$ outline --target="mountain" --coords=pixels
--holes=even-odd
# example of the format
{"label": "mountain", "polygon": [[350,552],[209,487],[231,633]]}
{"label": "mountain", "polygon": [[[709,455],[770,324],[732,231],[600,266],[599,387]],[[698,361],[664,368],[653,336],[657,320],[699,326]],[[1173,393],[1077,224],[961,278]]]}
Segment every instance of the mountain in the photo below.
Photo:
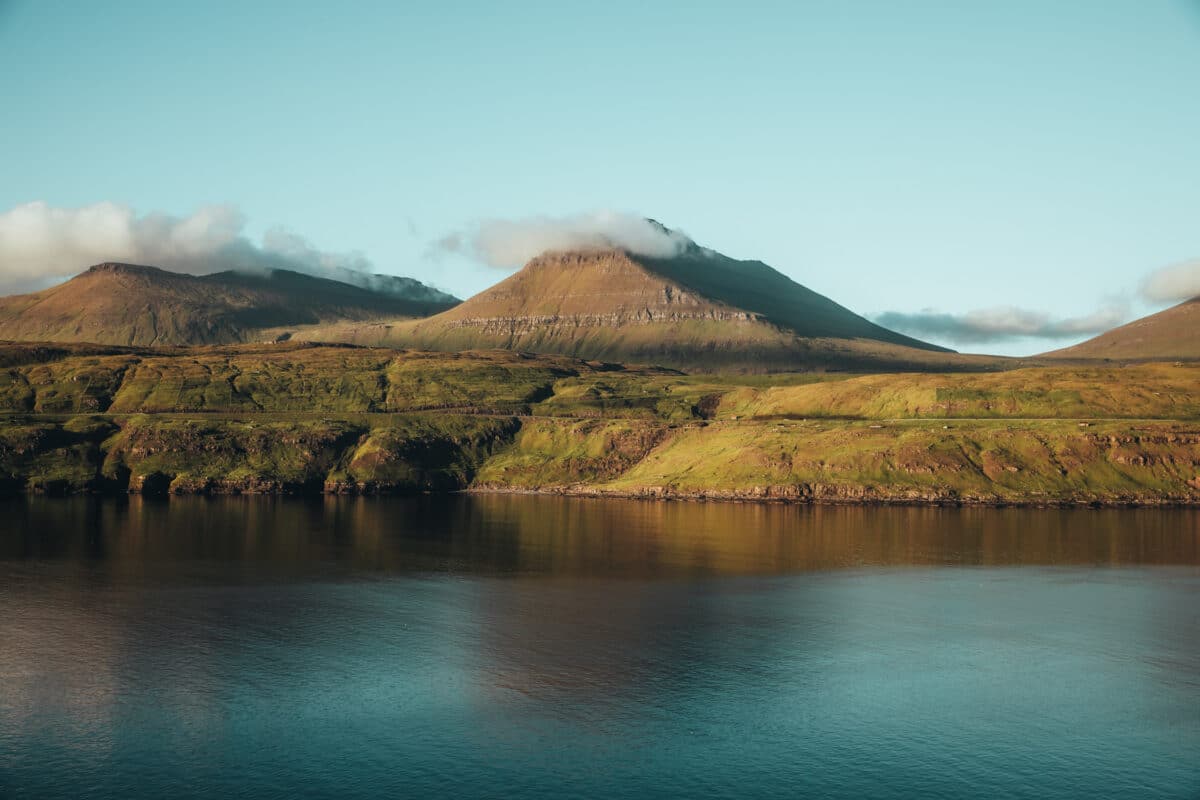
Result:
{"label": "mountain", "polygon": [[409,300],[448,306],[461,302],[457,297],[422,283],[415,279],[408,277],[358,271],[344,267],[333,267],[323,273],[324,277],[374,292]]}
{"label": "mountain", "polygon": [[739,261],[692,244],[673,258],[649,258],[618,249],[547,253],[531,260],[523,269],[491,288],[440,314],[421,320],[338,324],[294,332],[299,338],[444,350],[503,348],[633,363],[652,363],[687,369],[753,370],[981,367],[998,360],[959,355],[879,326],[758,261]]}
{"label": "mountain", "polygon": [[372,291],[341,282],[284,270],[272,270],[260,273],[223,272],[201,276],[182,274],[147,266],[107,263],[94,266],[64,283],[36,293],[0,298],[0,339],[132,345],[216,344],[261,339],[260,329],[377,318],[420,317],[444,310],[455,301],[404,297]]}
{"label": "mountain", "polygon": [[1045,358],[1066,359],[1095,359],[1099,358],[1129,360],[1187,360],[1200,359],[1200,296],[1165,310],[1118,327],[1077,345],[1044,354]]}

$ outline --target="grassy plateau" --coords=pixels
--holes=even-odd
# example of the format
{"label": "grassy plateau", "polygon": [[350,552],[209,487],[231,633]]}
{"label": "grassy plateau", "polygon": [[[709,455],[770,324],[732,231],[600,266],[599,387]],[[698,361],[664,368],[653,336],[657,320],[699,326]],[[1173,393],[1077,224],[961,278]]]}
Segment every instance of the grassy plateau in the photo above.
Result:
{"label": "grassy plateau", "polygon": [[1200,365],[1151,363],[1128,366],[1061,366],[974,373],[704,375],[504,351],[445,353],[285,343],[256,345],[161,348],[20,344],[0,345],[0,488],[8,492],[275,493],[366,493],[463,490],[710,499],[987,504],[1200,504]]}

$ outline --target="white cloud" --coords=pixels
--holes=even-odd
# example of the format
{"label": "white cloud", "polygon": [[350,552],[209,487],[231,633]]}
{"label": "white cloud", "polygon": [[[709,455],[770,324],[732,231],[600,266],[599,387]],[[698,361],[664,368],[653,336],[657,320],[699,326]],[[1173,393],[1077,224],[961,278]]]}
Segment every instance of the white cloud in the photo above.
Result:
{"label": "white cloud", "polygon": [[437,250],[464,253],[494,267],[505,268],[518,267],[544,252],[590,250],[617,248],[648,257],[666,258],[681,254],[692,241],[680,232],[670,230],[652,220],[633,214],[609,211],[602,211],[562,217],[541,216],[513,220],[487,219],[466,230],[453,232],[436,243]]}
{"label": "white cloud", "polygon": [[1180,302],[1200,296],[1200,259],[1164,267],[1150,274],[1141,284],[1141,293],[1146,300],[1157,303],[1170,302]]}
{"label": "white cloud", "polygon": [[874,321],[881,325],[907,334],[965,344],[980,344],[1027,337],[1054,339],[1066,339],[1097,334],[1118,326],[1128,319],[1129,309],[1126,303],[1113,303],[1093,313],[1080,317],[1056,319],[1047,313],[1012,307],[1002,307],[969,311],[963,314],[940,313],[930,308],[917,313],[887,312],[875,316]]}
{"label": "white cloud", "polygon": [[43,286],[76,274],[92,264],[111,261],[145,264],[198,275],[225,270],[255,271],[267,269],[288,269],[366,285],[372,281],[372,264],[362,253],[332,253],[319,250],[302,237],[278,228],[268,231],[259,245],[244,235],[245,216],[232,206],[206,206],[183,218],[156,212],[139,216],[129,206],[108,202],[77,208],[56,208],[42,202],[31,202],[0,213],[0,288]]}

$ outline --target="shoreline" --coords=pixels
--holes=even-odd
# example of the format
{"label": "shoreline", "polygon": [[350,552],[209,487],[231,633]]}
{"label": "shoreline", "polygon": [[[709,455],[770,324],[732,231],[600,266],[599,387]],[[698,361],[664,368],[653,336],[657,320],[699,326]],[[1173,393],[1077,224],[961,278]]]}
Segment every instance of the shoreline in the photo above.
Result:
{"label": "shoreline", "polygon": [[1013,498],[892,496],[876,494],[860,497],[810,496],[788,496],[780,494],[764,494],[735,490],[716,490],[709,492],[683,491],[613,490],[594,488],[548,488],[544,489],[473,487],[457,493],[480,495],[528,495],[599,499],[641,500],[656,502],[756,504],[767,505],[870,507],[876,506],[971,508],[1200,508],[1200,497],[1188,498],[1171,497],[1167,498],[1132,497],[1120,498]]}
{"label": "shoreline", "polygon": [[332,482],[321,485],[259,480],[248,486],[209,481],[198,484],[146,486],[144,480],[139,487],[37,485],[18,487],[9,485],[0,490],[0,499],[39,498],[65,499],[79,497],[108,498],[131,497],[165,499],[188,497],[224,498],[235,497],[259,498],[398,497],[471,495],[528,496],[593,499],[636,500],[665,503],[710,503],[756,505],[963,508],[1008,508],[1179,509],[1200,508],[1200,494],[1190,497],[1142,495],[1102,496],[1010,497],[940,494],[888,493],[878,487],[846,487],[771,486],[748,489],[679,490],[668,487],[610,488],[599,486],[562,486],[532,487],[485,485],[451,489],[421,489],[402,485]]}

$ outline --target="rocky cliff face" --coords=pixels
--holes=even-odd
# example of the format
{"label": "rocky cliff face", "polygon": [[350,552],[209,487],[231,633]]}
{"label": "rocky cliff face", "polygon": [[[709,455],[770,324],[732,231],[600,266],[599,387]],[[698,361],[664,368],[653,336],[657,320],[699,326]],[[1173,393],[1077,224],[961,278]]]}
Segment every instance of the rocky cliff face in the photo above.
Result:
{"label": "rocky cliff face", "polygon": [[404,417],[378,425],[353,420],[259,421],[81,417],[66,421],[28,419],[0,428],[0,491],[41,493],[112,492],[147,494],[369,494],[468,490],[673,499],[760,500],[811,503],[880,503],[1076,505],[1200,505],[1200,433],[1186,423],[1106,424],[1103,432],[1082,431],[1070,420],[1024,430],[985,425],[907,425],[901,430],[866,424],[788,425],[761,422],[675,425],[653,420],[594,420],[443,415],[432,417]]}
{"label": "rocky cliff face", "polygon": [[513,336],[521,336],[538,332],[569,331],[585,328],[614,328],[631,325],[651,325],[657,323],[677,323],[687,321],[730,322],[758,322],[761,318],[748,312],[723,310],[716,308],[699,308],[692,310],[666,310],[650,307],[630,312],[606,314],[542,315],[530,315],[503,317],[468,317],[449,321],[445,324],[449,330],[475,329],[485,334]]}

